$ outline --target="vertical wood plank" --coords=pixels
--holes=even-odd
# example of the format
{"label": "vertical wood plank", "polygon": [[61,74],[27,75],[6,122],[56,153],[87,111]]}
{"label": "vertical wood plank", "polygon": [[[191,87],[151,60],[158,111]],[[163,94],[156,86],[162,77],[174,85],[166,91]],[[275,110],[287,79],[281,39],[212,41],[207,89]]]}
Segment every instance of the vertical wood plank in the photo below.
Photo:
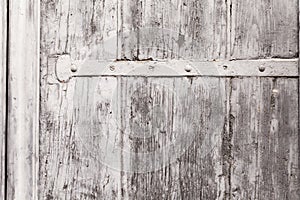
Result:
{"label": "vertical wood plank", "polygon": [[226,55],[227,25],[227,19],[226,4],[224,0],[205,0],[201,1],[195,0],[178,0],[174,1],[164,0],[158,1],[136,0],[121,0],[118,14],[119,18],[118,51],[118,58],[134,60],[145,59],[196,59],[205,60],[224,59]]}
{"label": "vertical wood plank", "polygon": [[41,0],[41,35],[42,69],[46,68],[47,57],[52,54],[62,54],[67,53],[71,55],[73,59],[88,59],[92,58],[105,59],[116,59],[117,47],[117,12],[118,0],[105,1],[85,0],[77,0],[71,1],[59,0],[53,1],[45,0]]}
{"label": "vertical wood plank", "polygon": [[7,161],[7,199],[23,200],[24,199],[36,199],[37,189],[38,143],[38,121],[39,89],[39,33],[40,27],[39,20],[40,16],[39,1],[23,0],[25,1],[9,0],[9,17],[10,21],[9,28],[9,52],[8,97],[8,110]]}
{"label": "vertical wood plank", "polygon": [[[135,80],[123,79],[124,87],[122,90],[124,100],[121,107],[125,116],[132,116],[124,118],[125,125],[124,132],[125,137],[131,134],[137,134],[129,138],[131,142],[130,149],[133,152],[131,160],[132,169],[148,169],[141,173],[126,174],[125,179],[128,183],[124,193],[125,198],[136,199],[224,199],[226,179],[222,160],[223,155],[221,145],[224,132],[224,128],[226,110],[224,106],[226,100],[225,79],[211,78],[170,78],[162,79],[154,78],[146,79],[140,78]],[[134,155],[143,154],[148,156],[142,157]],[[174,143],[174,153],[170,150]],[[163,153],[159,154],[161,148]],[[150,170],[157,167],[155,171]]]}
{"label": "vertical wood plank", "polygon": [[287,0],[283,1],[279,0],[271,0],[267,1],[257,0],[250,1],[236,0],[229,0],[228,2],[229,6],[230,18],[229,30],[231,47],[230,56],[233,59],[265,58],[269,57],[282,58],[293,58],[298,57],[298,0]]}
{"label": "vertical wood plank", "polygon": [[0,52],[0,105],[0,157],[0,200],[4,200],[5,196],[5,154],[6,126],[6,83],[7,55],[7,1],[1,1],[0,4],[0,11],[1,15],[0,24],[0,39],[1,43]]}
{"label": "vertical wood plank", "polygon": [[233,135],[231,180],[232,194],[233,199],[300,199],[300,192],[298,179],[299,175],[298,114],[298,79],[254,78],[237,78],[232,80],[231,115],[233,119],[232,127]]}
{"label": "vertical wood plank", "polygon": [[61,85],[57,84],[51,85],[47,88],[47,92],[49,100],[45,106],[41,118],[40,155],[40,172],[39,199],[72,199],[76,200],[87,199],[118,199],[121,194],[120,185],[120,173],[103,162],[106,158],[119,162],[119,156],[115,157],[111,157],[110,152],[106,147],[115,143],[115,139],[118,135],[117,123],[118,113],[112,112],[110,115],[111,110],[118,112],[116,103],[112,105],[112,97],[117,94],[115,90],[118,84],[117,79],[113,77],[100,79],[98,78],[93,78],[73,80],[67,85]]}

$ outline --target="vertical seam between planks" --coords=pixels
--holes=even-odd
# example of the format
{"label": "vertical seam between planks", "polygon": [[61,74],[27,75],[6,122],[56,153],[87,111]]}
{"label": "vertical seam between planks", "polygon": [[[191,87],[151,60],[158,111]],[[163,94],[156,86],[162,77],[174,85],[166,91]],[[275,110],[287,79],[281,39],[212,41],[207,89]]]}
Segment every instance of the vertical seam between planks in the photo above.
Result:
{"label": "vertical seam between planks", "polygon": [[33,169],[33,198],[34,200],[38,200],[39,172],[39,140],[40,120],[40,96],[41,92],[40,91],[41,87],[40,86],[41,82],[40,71],[40,58],[41,28],[41,9],[40,4],[41,6],[41,1],[36,1],[39,3],[36,3],[37,8],[36,12],[37,16],[37,38],[36,47],[37,51],[36,54],[37,64],[36,75],[37,73],[36,82],[37,91],[36,98],[36,116],[35,115],[36,122],[34,123],[35,127],[35,130],[33,136],[33,162],[34,160]]}
{"label": "vertical seam between planks", "polygon": [[[300,149],[299,151],[300,143],[300,139],[299,141],[300,135],[300,103],[300,56],[299,52],[300,44],[300,27],[299,29],[300,23],[300,0],[298,0],[298,24],[297,22],[298,26],[298,174],[297,172],[298,176],[300,173],[300,161],[299,163],[300,157]],[[298,178],[298,185],[300,182],[300,177],[299,175]]]}
{"label": "vertical seam between planks", "polygon": [[234,118],[232,114],[232,90],[233,78],[230,78],[229,81],[229,89],[227,109],[228,115],[227,113],[228,121],[227,119],[228,125],[228,134],[229,144],[230,155],[228,155],[228,173],[229,195],[229,199],[232,199],[232,176],[231,178],[232,168],[233,157],[232,150],[232,144],[233,130],[232,125]]}
{"label": "vertical seam between planks", "polygon": [[231,59],[231,40],[232,24],[232,0],[225,0],[226,6],[227,19],[226,20],[226,42],[225,55],[225,59]]}

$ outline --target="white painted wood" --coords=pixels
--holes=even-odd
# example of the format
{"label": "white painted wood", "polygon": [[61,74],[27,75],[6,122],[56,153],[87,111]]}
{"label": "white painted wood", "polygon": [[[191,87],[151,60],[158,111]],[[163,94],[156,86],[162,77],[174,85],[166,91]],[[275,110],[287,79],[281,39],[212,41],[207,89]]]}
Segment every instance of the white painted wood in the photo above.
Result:
{"label": "white painted wood", "polygon": [[[248,60],[259,59],[282,58],[295,59],[299,51],[297,42],[298,28],[297,18],[298,14],[297,0],[280,1],[244,0],[181,0],[177,1],[163,0],[158,1],[140,0],[135,1],[125,0],[97,1],[66,0],[42,0],[41,70],[42,74],[41,106],[40,179],[40,198],[45,199],[167,199],[269,199],[299,198],[296,176],[299,177],[299,167],[296,163],[300,153],[296,141],[299,137],[295,130],[297,119],[295,100],[299,97],[295,86],[299,77],[204,77],[172,78],[176,89],[180,89],[184,92],[192,92],[181,84],[185,78],[194,90],[192,95],[183,95],[187,100],[199,95],[201,99],[193,104],[184,103],[174,109],[185,107],[187,111],[197,110],[197,102],[202,105],[196,126],[203,125],[198,132],[200,136],[206,135],[209,141],[217,141],[217,145],[212,154],[203,160],[201,156],[210,148],[200,148],[201,138],[173,165],[151,173],[136,173],[128,174],[122,171],[115,171],[96,161],[106,156],[107,149],[99,141],[98,132],[118,137],[112,139],[116,147],[126,143],[134,150],[143,152],[158,147],[156,141],[142,142],[122,140],[122,133],[128,134],[135,128],[127,122],[139,122],[143,119],[143,128],[149,127],[146,118],[141,118],[154,110],[131,106],[145,101],[144,95],[148,93],[153,99],[164,102],[163,106],[167,114],[173,101],[170,95],[161,96],[145,86],[156,81],[167,82],[160,77],[114,77],[113,72],[121,74],[127,72],[110,66],[111,60],[140,62],[147,63],[142,60],[170,60],[179,59],[217,62],[226,59]],[[114,126],[106,121],[112,106],[108,97],[116,84],[118,88],[117,96],[120,103],[117,107],[119,124],[129,125],[117,135]],[[102,67],[97,64],[78,66],[78,77],[74,77],[68,82],[70,75],[72,60],[107,60]],[[57,58],[50,55],[67,55],[71,55],[67,64],[57,66],[63,68],[58,82],[56,71]],[[107,70],[111,77],[90,77],[101,68]],[[208,90],[201,90],[201,79],[215,82]],[[101,130],[95,129],[82,122],[97,124],[99,117]],[[120,151],[115,158],[120,163],[125,160]],[[136,157],[132,157],[133,165],[143,164]],[[224,114],[223,122],[214,122],[215,116],[219,117]],[[97,92],[101,93],[97,103],[92,103]],[[215,128],[218,134],[209,135],[209,128]],[[226,95],[220,94],[225,88],[215,83],[225,84]],[[212,113],[218,107],[226,112]],[[95,156],[86,146],[100,153]],[[150,117],[149,121],[163,119],[159,117]],[[92,114],[96,106],[100,115]],[[127,116],[130,109],[134,111],[131,116]],[[85,143],[78,140],[81,136],[85,139]],[[254,171],[259,172],[257,177],[252,175]],[[187,114],[181,117],[187,119],[191,115]],[[276,82],[279,88],[272,88]],[[135,96],[130,94],[136,89]],[[291,73],[297,73],[294,67]],[[244,65],[252,69],[252,65]],[[93,90],[99,86],[99,91]]]}
{"label": "white painted wood", "polygon": [[6,60],[7,52],[7,1],[1,1],[0,4],[0,40],[1,44],[0,49],[0,200],[4,200],[5,190],[5,147],[6,133],[5,129],[6,125],[6,72],[7,64]]}
{"label": "white painted wood", "polygon": [[39,96],[39,35],[40,25],[39,21],[40,17],[39,1],[23,0],[9,0],[9,17],[10,21],[9,30],[9,64],[8,87],[9,93],[8,98],[9,106],[8,118],[7,153],[7,194],[6,198],[12,200],[37,199],[38,149],[38,136]]}
{"label": "white painted wood", "polygon": [[75,78],[66,84],[49,84],[47,107],[41,119],[41,169],[40,173],[41,181],[40,189],[45,192],[40,193],[40,199],[133,199],[160,199],[163,195],[178,199],[200,199],[205,196],[209,199],[222,199],[225,189],[223,184],[225,178],[222,174],[222,142],[225,113],[224,103],[226,99],[225,83],[226,79],[215,77],[193,77],[189,78],[181,77],[148,78],[142,77],[94,77],[90,78]]}

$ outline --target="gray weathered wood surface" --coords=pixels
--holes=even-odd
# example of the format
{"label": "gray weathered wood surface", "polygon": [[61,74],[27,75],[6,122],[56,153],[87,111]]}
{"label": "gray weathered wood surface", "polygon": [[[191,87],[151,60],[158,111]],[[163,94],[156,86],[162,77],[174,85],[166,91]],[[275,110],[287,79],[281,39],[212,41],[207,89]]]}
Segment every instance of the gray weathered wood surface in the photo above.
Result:
{"label": "gray weathered wood surface", "polygon": [[244,58],[242,59],[255,58],[274,57],[285,58],[298,57],[298,0],[287,0],[283,1],[277,0],[272,1],[254,0],[250,1],[236,0],[229,0],[230,7],[229,12],[231,16],[230,23],[230,44],[231,42],[230,52],[231,58]]}
{"label": "gray weathered wood surface", "polygon": [[158,58],[164,59],[171,58],[188,58],[204,60],[223,59],[241,59],[275,57],[293,58],[298,56],[298,4],[297,0],[276,1],[266,1],[258,0],[252,1],[230,0],[202,0],[151,1],[141,0],[136,1],[128,0],[94,1],[66,1],[60,0],[54,1],[42,0],[42,39],[44,56],[53,53],[70,53],[73,59],[84,59],[89,56],[100,59],[107,58],[131,59]]}
{"label": "gray weathered wood surface", "polygon": [[[48,102],[44,108],[41,124],[41,137],[40,146],[41,150],[40,181],[41,199],[152,199],[295,199],[299,199],[298,166],[298,136],[297,125],[298,113],[297,78],[225,78],[125,78],[103,77],[101,78],[80,78],[72,80],[67,86],[57,85],[49,85],[47,93]],[[176,132],[194,135],[193,141],[189,146],[177,145],[180,151],[185,151],[169,165],[165,164],[158,171],[143,173],[131,173],[145,168],[145,162],[151,171],[151,162],[136,157],[134,153],[161,150],[168,142],[166,138],[179,136]],[[157,158],[155,153],[150,159],[167,163],[175,157]],[[135,139],[136,134],[142,134],[149,130],[145,133],[155,136],[143,140]],[[174,94],[178,98],[178,102],[174,102]],[[118,153],[112,153],[111,146]],[[113,163],[110,159],[118,163]]]}
{"label": "gray weathered wood surface", "polygon": [[[66,84],[53,81],[49,82],[48,58],[57,54],[69,54],[73,60],[94,59],[121,59],[125,60],[158,59],[193,59],[204,61],[240,59],[275,58],[296,58],[298,54],[298,4],[297,0],[281,1],[203,0],[154,1],[138,0],[87,1],[41,0],[41,90],[39,190],[39,199],[293,199],[300,199],[299,183],[298,100],[297,78],[195,78],[119,78],[113,77],[75,78]],[[169,165],[165,165],[157,171],[142,173],[127,172],[153,167],[151,162],[138,157],[134,152],[148,152],[166,148],[166,144],[179,136],[173,131],[174,126],[181,131],[195,134],[193,142],[185,152]],[[144,140],[132,139],[131,135],[146,131],[153,134],[151,139]],[[168,162],[175,156],[159,157],[154,154],[155,163]],[[117,153],[112,154],[109,147],[117,148]],[[179,100],[175,102],[171,94],[176,94]],[[177,150],[184,150],[186,145],[179,145]],[[115,163],[108,159],[111,154],[115,159]],[[154,85],[159,85],[161,90],[155,91]],[[109,143],[105,143],[105,137],[109,137]],[[159,106],[154,106],[152,101],[156,102]],[[163,127],[157,130],[152,127]]]}
{"label": "gray weathered wood surface", "polygon": [[0,39],[1,43],[0,52],[0,200],[4,200],[5,175],[5,137],[6,115],[6,70],[7,42],[7,8],[6,1],[2,1],[1,3],[0,1],[0,11],[1,15],[0,24]]}
{"label": "gray weathered wood surface", "polygon": [[[156,199],[165,195],[165,198],[179,198],[188,197],[197,199],[201,197],[214,198],[224,193],[221,161],[222,155],[220,146],[225,118],[225,111],[224,102],[226,101],[225,80],[216,78],[108,78],[97,78],[72,80],[65,91],[63,87],[55,85],[50,86],[48,93],[49,103],[43,112],[42,131],[40,146],[41,150],[40,186],[41,192],[41,199],[129,199]],[[174,154],[168,151],[167,146],[174,144],[179,152]],[[146,153],[145,157],[136,157],[136,153]],[[205,185],[213,190],[205,189]],[[53,106],[57,106],[54,113]],[[52,93],[53,89],[58,92]]]}
{"label": "gray weathered wood surface", "polygon": [[236,78],[232,80],[231,105],[230,115],[232,132],[231,139],[232,144],[231,153],[231,163],[230,167],[231,173],[231,192],[234,199],[299,199],[299,158],[298,111],[298,84],[297,79],[284,79],[269,78],[265,79],[253,78],[242,79]]}

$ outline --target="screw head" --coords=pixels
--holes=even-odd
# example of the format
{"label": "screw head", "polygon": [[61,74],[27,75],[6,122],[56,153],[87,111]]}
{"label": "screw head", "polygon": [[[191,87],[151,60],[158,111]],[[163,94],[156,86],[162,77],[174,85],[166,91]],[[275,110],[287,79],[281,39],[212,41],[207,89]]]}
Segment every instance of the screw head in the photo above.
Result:
{"label": "screw head", "polygon": [[76,65],[74,64],[72,64],[71,67],[71,72],[77,72],[78,69]]}
{"label": "screw head", "polygon": [[190,65],[186,65],[185,68],[186,73],[187,72],[191,72],[192,70],[192,66]]}
{"label": "screw head", "polygon": [[266,68],[265,66],[260,66],[259,69],[260,72],[264,72]]}

